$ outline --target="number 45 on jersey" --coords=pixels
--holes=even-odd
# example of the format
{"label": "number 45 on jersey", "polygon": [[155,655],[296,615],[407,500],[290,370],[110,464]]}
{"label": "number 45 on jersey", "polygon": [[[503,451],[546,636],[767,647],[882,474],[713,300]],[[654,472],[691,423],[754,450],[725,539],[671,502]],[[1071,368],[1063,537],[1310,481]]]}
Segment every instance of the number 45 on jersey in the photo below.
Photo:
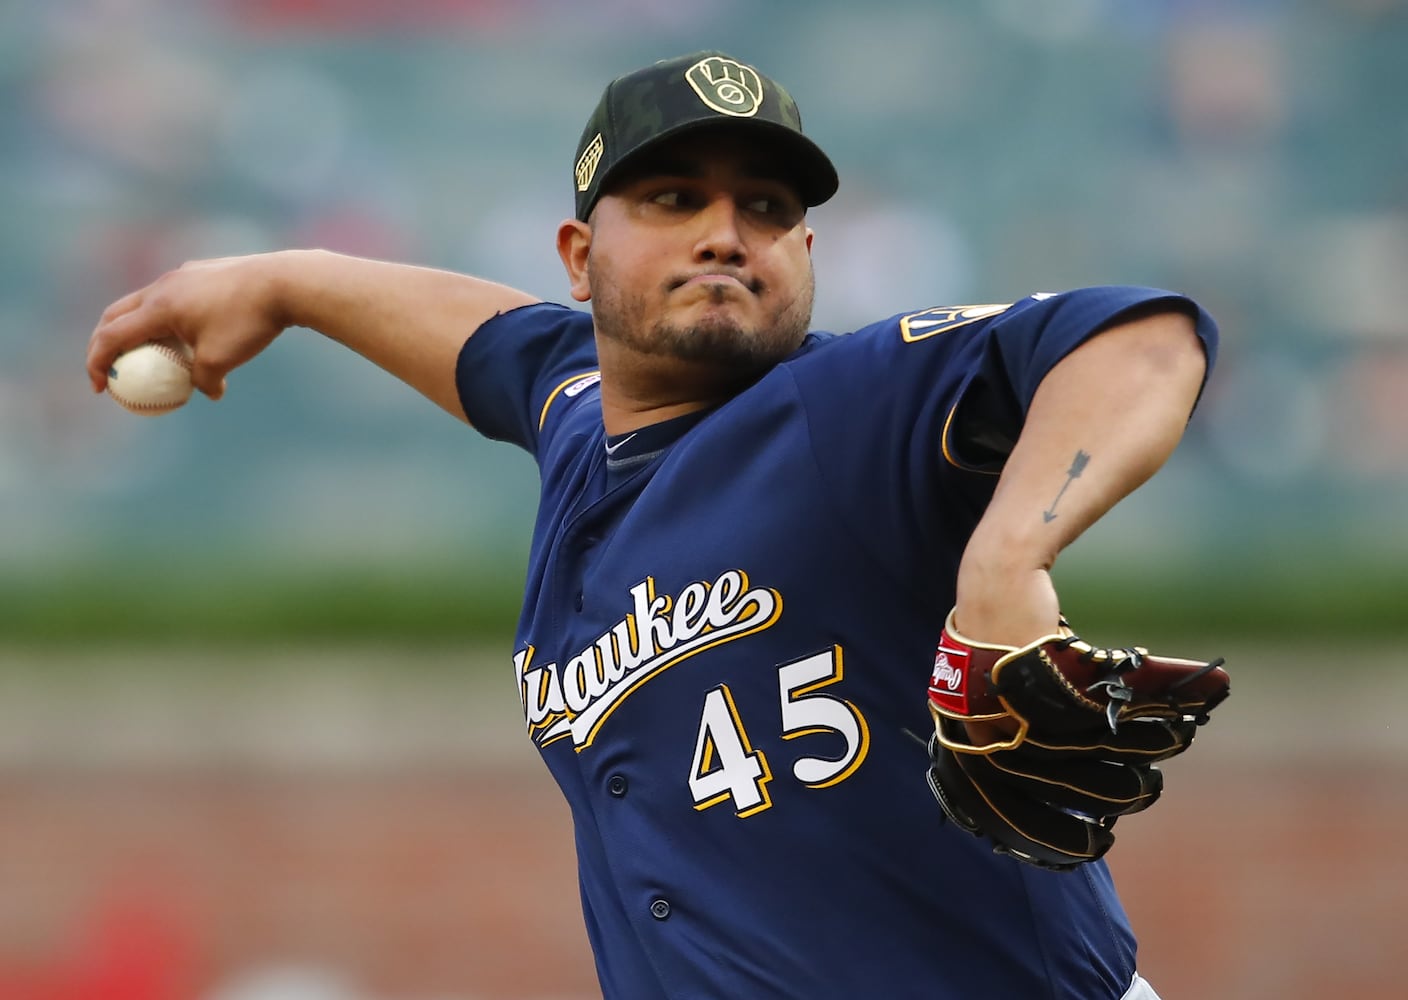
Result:
{"label": "number 45 on jersey", "polygon": [[[841,783],[865,760],[870,737],[863,717],[853,704],[821,691],[843,678],[843,655],[839,646],[778,667],[780,734],[784,740],[797,740],[820,734],[840,734],[845,748],[839,759],[802,755],[792,763],[792,776],[806,787],[817,789]],[[697,811],[731,801],[736,814],[742,818],[768,809],[772,804],[767,785],[774,779],[765,752],[753,748],[727,683],[710,690],[704,700],[688,783]]]}

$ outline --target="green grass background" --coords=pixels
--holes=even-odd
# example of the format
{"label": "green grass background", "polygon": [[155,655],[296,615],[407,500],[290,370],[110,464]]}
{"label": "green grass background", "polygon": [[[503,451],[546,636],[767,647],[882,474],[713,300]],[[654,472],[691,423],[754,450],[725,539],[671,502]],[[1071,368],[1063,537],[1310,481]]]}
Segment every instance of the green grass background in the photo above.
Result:
{"label": "green grass background", "polygon": [[[200,565],[133,565],[120,557],[19,574],[0,572],[0,645],[128,644],[159,645],[359,642],[372,641],[433,645],[511,641],[523,579],[523,553],[511,552],[461,565],[430,564],[298,566],[204,558]],[[1385,640],[1408,633],[1408,576],[1396,562],[1330,561],[1318,558],[1296,563],[1212,562],[1181,566],[1114,567],[1090,563],[1057,568],[1055,577],[1066,614],[1093,641],[1112,644],[1258,639],[1336,641]]]}

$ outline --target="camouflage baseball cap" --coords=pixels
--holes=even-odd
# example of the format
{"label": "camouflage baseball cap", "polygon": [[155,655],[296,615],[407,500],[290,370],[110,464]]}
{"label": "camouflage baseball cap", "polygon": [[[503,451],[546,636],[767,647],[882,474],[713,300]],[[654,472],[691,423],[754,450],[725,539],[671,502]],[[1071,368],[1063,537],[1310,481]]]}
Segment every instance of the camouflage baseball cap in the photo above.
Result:
{"label": "camouflage baseball cap", "polygon": [[826,154],[802,133],[800,113],[788,91],[752,67],[717,51],[706,51],[662,61],[617,78],[607,86],[580,139],[574,163],[576,218],[585,221],[609,181],[635,156],[666,139],[705,126],[745,127],[777,143],[793,168],[793,179],[804,203],[809,207],[823,203],[834,194],[838,186],[837,172]]}

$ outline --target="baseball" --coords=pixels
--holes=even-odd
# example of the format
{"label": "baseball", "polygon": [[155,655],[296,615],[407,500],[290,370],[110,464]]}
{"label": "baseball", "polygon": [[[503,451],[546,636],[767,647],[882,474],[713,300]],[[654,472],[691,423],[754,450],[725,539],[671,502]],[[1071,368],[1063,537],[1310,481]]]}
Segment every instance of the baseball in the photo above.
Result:
{"label": "baseball", "polygon": [[192,392],[192,351],[188,345],[176,337],[165,337],[142,344],[116,358],[109,370],[107,390],[114,400],[129,411],[142,415],[157,415],[179,408],[188,400]]}

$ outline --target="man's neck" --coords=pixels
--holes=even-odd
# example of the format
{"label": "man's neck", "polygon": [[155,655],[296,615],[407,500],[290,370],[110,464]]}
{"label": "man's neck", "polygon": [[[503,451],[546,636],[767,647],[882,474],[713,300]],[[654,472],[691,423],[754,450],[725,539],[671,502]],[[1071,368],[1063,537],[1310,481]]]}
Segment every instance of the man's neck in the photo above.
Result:
{"label": "man's neck", "polygon": [[647,356],[615,349],[598,338],[603,422],[608,435],[619,435],[690,413],[719,405],[747,386],[751,380],[740,380],[734,375],[702,363],[659,356]]}
{"label": "man's neck", "polygon": [[634,400],[613,401],[604,376],[601,390],[603,424],[608,435],[620,435],[710,407],[717,401],[710,400],[686,401],[653,405]]}

